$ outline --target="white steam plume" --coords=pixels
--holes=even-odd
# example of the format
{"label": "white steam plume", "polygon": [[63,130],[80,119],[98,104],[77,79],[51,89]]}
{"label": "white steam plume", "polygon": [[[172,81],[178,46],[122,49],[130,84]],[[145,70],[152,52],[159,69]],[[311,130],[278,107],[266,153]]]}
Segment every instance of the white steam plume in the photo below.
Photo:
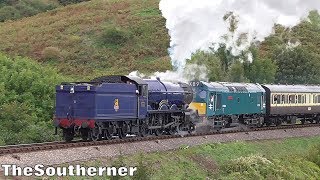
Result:
{"label": "white steam plume", "polygon": [[[290,27],[297,25],[302,19],[307,17],[310,10],[320,10],[320,0],[161,0],[159,5],[163,15],[167,19],[166,24],[171,37],[170,48],[169,50],[173,65],[181,71],[184,67],[186,63],[186,59],[189,59],[192,53],[199,49],[205,50],[214,43],[227,43],[228,46],[233,48],[233,53],[236,53],[246,48],[254,40],[262,41],[272,33],[272,29],[275,23]],[[228,34],[229,23],[222,19],[228,12],[233,12],[238,18],[239,22],[233,38],[226,42],[221,37]],[[247,42],[238,47],[235,42],[242,33],[247,33]]]}
{"label": "white steam plume", "polygon": [[195,80],[195,79],[207,81],[207,68],[203,65],[187,64],[183,71],[171,71],[167,70],[166,72],[156,72],[151,75],[147,75],[136,71],[131,72],[128,76],[134,77],[147,78],[154,79],[159,78],[164,81],[173,82],[182,82],[186,83],[190,80]]}

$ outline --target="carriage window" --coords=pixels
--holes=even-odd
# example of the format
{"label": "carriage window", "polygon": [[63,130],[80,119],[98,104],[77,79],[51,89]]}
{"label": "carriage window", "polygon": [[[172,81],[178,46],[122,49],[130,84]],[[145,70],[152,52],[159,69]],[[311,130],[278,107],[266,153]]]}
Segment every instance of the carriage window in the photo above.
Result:
{"label": "carriage window", "polygon": [[320,95],[317,95],[317,103],[320,103]]}
{"label": "carriage window", "polygon": [[281,102],[281,95],[277,95],[277,104],[280,104]]}
{"label": "carriage window", "polygon": [[285,95],[282,95],[281,98],[281,104],[285,104]]}
{"label": "carriage window", "polygon": [[276,104],[277,100],[277,95],[274,95],[273,98],[273,104]]}
{"label": "carriage window", "polygon": [[309,94],[309,103],[312,103],[312,95]]}
{"label": "carriage window", "polygon": [[289,95],[285,95],[285,104],[288,104],[289,103],[288,98],[289,100]]}
{"label": "carriage window", "polygon": [[306,102],[306,95],[303,95],[302,102],[304,105]]}
{"label": "carriage window", "polygon": [[294,104],[295,102],[295,95],[289,95],[289,102],[290,104]]}
{"label": "carriage window", "polygon": [[302,101],[302,96],[300,95],[298,95],[298,103],[300,104]]}

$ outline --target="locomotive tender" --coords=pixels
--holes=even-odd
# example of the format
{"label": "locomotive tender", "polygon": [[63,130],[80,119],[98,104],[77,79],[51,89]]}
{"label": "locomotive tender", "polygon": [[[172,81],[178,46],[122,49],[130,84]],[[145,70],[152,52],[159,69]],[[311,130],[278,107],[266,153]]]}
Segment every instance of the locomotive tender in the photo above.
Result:
{"label": "locomotive tender", "polygon": [[248,83],[230,83],[220,82],[210,83],[199,81],[194,81],[190,83],[194,90],[194,101],[190,104],[190,108],[197,110],[201,117],[213,124],[214,128],[221,128],[228,127],[233,123],[241,123],[251,127],[254,126],[260,127],[264,125],[280,125],[283,123],[292,124],[296,124],[299,118],[302,124],[308,121],[311,123],[319,123],[320,119],[320,86],[310,85],[263,85]]}
{"label": "locomotive tender", "polygon": [[177,84],[165,82],[158,80],[144,80],[136,77],[120,76],[106,76],[97,78],[90,82],[66,83],[56,86],[56,109],[54,123],[57,128],[62,128],[65,141],[71,141],[75,135],[80,134],[83,140],[91,139],[89,140],[109,139],[113,136],[118,136],[123,139],[127,134],[133,134],[141,136],[145,136],[150,134],[161,135],[164,133],[173,134],[179,131],[190,131],[194,130],[194,125],[191,118],[192,111],[187,109],[187,105],[192,102],[193,96],[192,88],[188,84],[178,83]]}

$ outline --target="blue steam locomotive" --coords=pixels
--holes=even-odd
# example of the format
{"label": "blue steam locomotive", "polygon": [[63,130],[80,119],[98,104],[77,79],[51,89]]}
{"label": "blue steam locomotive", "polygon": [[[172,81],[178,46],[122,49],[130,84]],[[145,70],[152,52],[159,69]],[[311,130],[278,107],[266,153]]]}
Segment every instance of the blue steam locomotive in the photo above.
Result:
{"label": "blue steam locomotive", "polygon": [[194,124],[192,118],[192,110],[186,109],[193,99],[193,94],[192,87],[187,84],[163,82],[158,79],[154,80],[147,79],[145,80],[135,77],[121,76],[104,76],[93,80],[92,82],[63,83],[60,85],[56,86],[56,109],[54,123],[56,127],[62,129],[65,141],[71,141],[75,135],[80,135],[83,140],[91,139],[89,140],[109,139],[113,136],[118,136],[123,139],[127,134],[132,134],[142,136],[146,136],[150,134],[160,135],[165,134],[173,134],[179,131],[186,131],[190,132],[194,130]]}

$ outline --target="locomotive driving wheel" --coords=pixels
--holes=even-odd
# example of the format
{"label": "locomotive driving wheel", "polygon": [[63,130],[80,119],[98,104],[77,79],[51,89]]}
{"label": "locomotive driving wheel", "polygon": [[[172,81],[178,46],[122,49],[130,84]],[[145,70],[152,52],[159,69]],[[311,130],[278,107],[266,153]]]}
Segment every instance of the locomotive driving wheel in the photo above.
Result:
{"label": "locomotive driving wheel", "polygon": [[80,129],[80,132],[82,140],[87,141],[89,136],[89,130],[87,129]]}
{"label": "locomotive driving wheel", "polygon": [[121,124],[117,130],[117,133],[120,139],[124,139],[126,137],[128,128],[127,125],[128,124]]}
{"label": "locomotive driving wheel", "polygon": [[176,126],[174,127],[170,127],[166,129],[166,132],[170,135],[174,135],[178,133],[178,127]]}
{"label": "locomotive driving wheel", "polygon": [[94,128],[89,131],[89,136],[90,140],[95,141],[97,141],[101,139],[101,135],[100,131],[101,133],[101,128],[96,124]]}
{"label": "locomotive driving wheel", "polygon": [[74,133],[73,129],[63,129],[63,136],[66,142],[71,142],[72,141],[74,137]]}
{"label": "locomotive driving wheel", "polygon": [[106,140],[110,140],[112,137],[112,136],[109,131],[110,130],[104,129],[106,130],[103,130],[104,137]]}
{"label": "locomotive driving wheel", "polygon": [[124,133],[122,128],[118,128],[117,131],[118,135],[120,139],[124,139],[126,136],[126,134]]}
{"label": "locomotive driving wheel", "polygon": [[148,136],[150,131],[149,132],[148,125],[144,123],[144,124],[141,125],[139,130],[139,134],[141,137],[145,137]]}
{"label": "locomotive driving wheel", "polygon": [[161,128],[157,129],[155,129],[154,132],[156,136],[161,136],[163,133],[163,129]]}

